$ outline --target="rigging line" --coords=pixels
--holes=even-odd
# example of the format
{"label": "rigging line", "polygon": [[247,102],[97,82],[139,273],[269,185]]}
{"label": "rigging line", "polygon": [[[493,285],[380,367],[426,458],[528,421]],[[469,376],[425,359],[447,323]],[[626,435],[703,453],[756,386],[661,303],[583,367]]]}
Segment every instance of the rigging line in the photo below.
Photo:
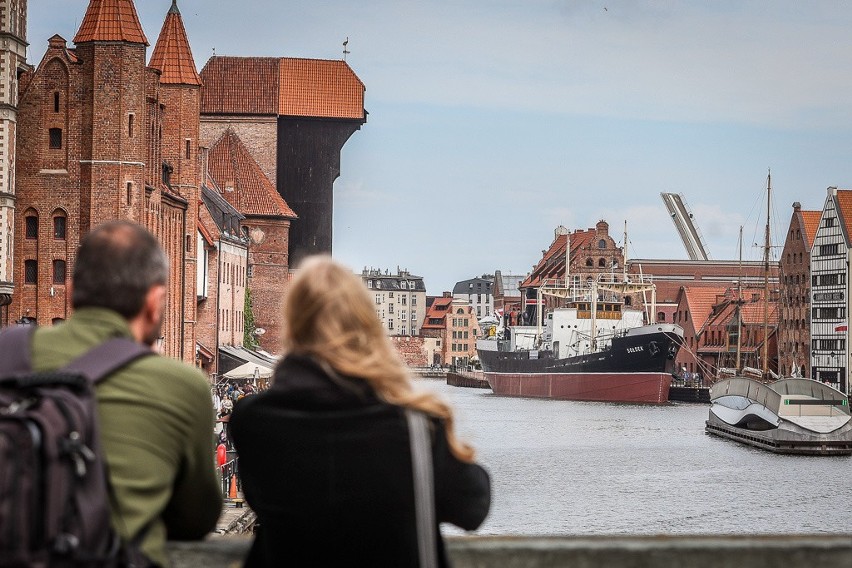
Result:
{"label": "rigging line", "polygon": [[678,339],[680,343],[680,348],[685,350],[688,353],[694,357],[697,367],[702,370],[705,370],[707,375],[712,376],[710,377],[716,376],[716,373],[719,367],[715,367],[716,370],[714,372],[714,366],[700,358],[698,354],[690,349],[683,338]]}

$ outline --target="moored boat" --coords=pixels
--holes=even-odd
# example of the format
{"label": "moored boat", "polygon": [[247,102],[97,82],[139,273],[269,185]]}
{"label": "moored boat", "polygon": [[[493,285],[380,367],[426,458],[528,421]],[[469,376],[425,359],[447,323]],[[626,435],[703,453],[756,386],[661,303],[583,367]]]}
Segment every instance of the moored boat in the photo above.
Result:
{"label": "moored boat", "polygon": [[768,384],[744,377],[736,377],[720,381],[711,387],[711,406],[705,429],[706,433],[726,438],[776,453],[812,455],[852,455],[852,417],[847,396],[830,386],[807,378],[786,378]]}
{"label": "moored boat", "polygon": [[[678,325],[667,323],[643,325],[644,311],[625,308],[621,301],[614,300],[593,302],[587,298],[598,298],[598,285],[583,299],[568,302],[568,307],[552,309],[542,327],[517,326],[477,342],[478,355],[486,378],[496,395],[550,398],[570,400],[636,403],[665,403],[668,399],[675,357],[682,342],[683,331]],[[607,288],[633,286],[627,283],[609,284]]]}

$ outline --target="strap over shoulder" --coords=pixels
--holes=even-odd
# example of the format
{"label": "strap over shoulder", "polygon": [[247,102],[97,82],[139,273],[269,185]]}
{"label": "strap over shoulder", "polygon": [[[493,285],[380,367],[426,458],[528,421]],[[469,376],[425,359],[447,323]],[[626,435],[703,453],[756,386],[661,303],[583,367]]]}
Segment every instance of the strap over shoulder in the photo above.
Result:
{"label": "strap over shoulder", "polygon": [[36,327],[31,325],[23,326],[16,326],[6,328],[0,332],[0,374],[8,375],[26,373],[32,370],[31,359],[31,340]]}
{"label": "strap over shoulder", "polygon": [[154,354],[150,347],[141,344],[129,338],[113,338],[88,351],[64,367],[62,371],[82,374],[95,384],[124,366],[141,357]]}

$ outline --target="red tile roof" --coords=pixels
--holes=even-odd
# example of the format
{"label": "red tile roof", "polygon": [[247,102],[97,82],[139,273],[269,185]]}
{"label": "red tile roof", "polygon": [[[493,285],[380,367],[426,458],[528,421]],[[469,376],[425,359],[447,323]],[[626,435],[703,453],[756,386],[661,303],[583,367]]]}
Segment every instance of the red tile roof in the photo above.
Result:
{"label": "red tile roof", "polygon": [[364,85],[344,61],[289,58],[281,58],[280,66],[279,115],[301,117],[314,117],[360,119],[364,119]]}
{"label": "red tile roof", "polygon": [[311,117],[365,120],[364,99],[364,84],[344,61],[292,58],[246,57],[213,56],[200,72],[203,82],[201,110],[203,114],[255,114],[300,117]]}
{"label": "red tile roof", "polygon": [[818,228],[822,211],[805,211],[801,211],[804,235],[808,249],[810,249],[813,245],[815,236]]}
{"label": "red tile roof", "polygon": [[[566,235],[557,235],[548,250],[544,252],[541,260],[537,263],[528,277],[520,284],[518,288],[539,287],[543,281],[558,278],[565,278],[565,259]],[[571,258],[575,258],[578,251],[591,243],[596,236],[596,231],[593,227],[587,230],[576,230],[570,234]]]}
{"label": "red tile roof", "polygon": [[213,145],[209,151],[208,166],[210,175],[218,187],[223,197],[241,213],[245,215],[280,216],[292,218],[298,217],[280,195],[252,157],[235,132],[229,128]]}
{"label": "red tile roof", "polygon": [[201,79],[196,68],[180,13],[174,0],[172,6],[167,15],[153,51],[150,61],[149,66],[161,71],[160,82],[164,84],[201,85]]}
{"label": "red tile roof", "polygon": [[838,211],[842,220],[844,221],[847,238],[852,237],[852,190],[837,190],[836,201]]}
{"label": "red tile roof", "polygon": [[148,42],[142,29],[134,4],[132,0],[91,0],[81,25],[74,39],[74,44],[96,41],[120,41],[143,44],[147,46]]}
{"label": "red tile roof", "polygon": [[687,286],[683,286],[683,292],[685,297],[690,320],[693,328],[698,333],[702,328],[710,319],[713,314],[713,308],[719,301],[720,297],[725,295],[727,287],[711,286],[703,286],[699,287]]}
{"label": "red tile roof", "polygon": [[[453,301],[452,297],[440,297],[435,299],[428,309],[421,329],[444,329],[446,326],[446,316]],[[438,324],[429,323],[430,318],[433,319],[440,319],[442,323]]]}

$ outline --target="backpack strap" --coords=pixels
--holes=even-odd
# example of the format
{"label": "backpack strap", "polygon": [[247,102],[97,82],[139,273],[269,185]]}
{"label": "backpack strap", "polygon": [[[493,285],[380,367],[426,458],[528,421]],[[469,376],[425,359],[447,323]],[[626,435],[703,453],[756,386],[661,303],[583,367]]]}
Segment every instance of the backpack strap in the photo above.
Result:
{"label": "backpack strap", "polygon": [[31,325],[24,326],[11,326],[0,332],[0,374],[7,375],[21,374],[30,372],[32,368],[31,363],[31,338],[37,326]]}
{"label": "backpack strap", "polygon": [[154,354],[151,348],[128,338],[113,338],[93,348],[62,368],[62,372],[82,374],[94,384],[96,384],[116,371],[141,357]]}

